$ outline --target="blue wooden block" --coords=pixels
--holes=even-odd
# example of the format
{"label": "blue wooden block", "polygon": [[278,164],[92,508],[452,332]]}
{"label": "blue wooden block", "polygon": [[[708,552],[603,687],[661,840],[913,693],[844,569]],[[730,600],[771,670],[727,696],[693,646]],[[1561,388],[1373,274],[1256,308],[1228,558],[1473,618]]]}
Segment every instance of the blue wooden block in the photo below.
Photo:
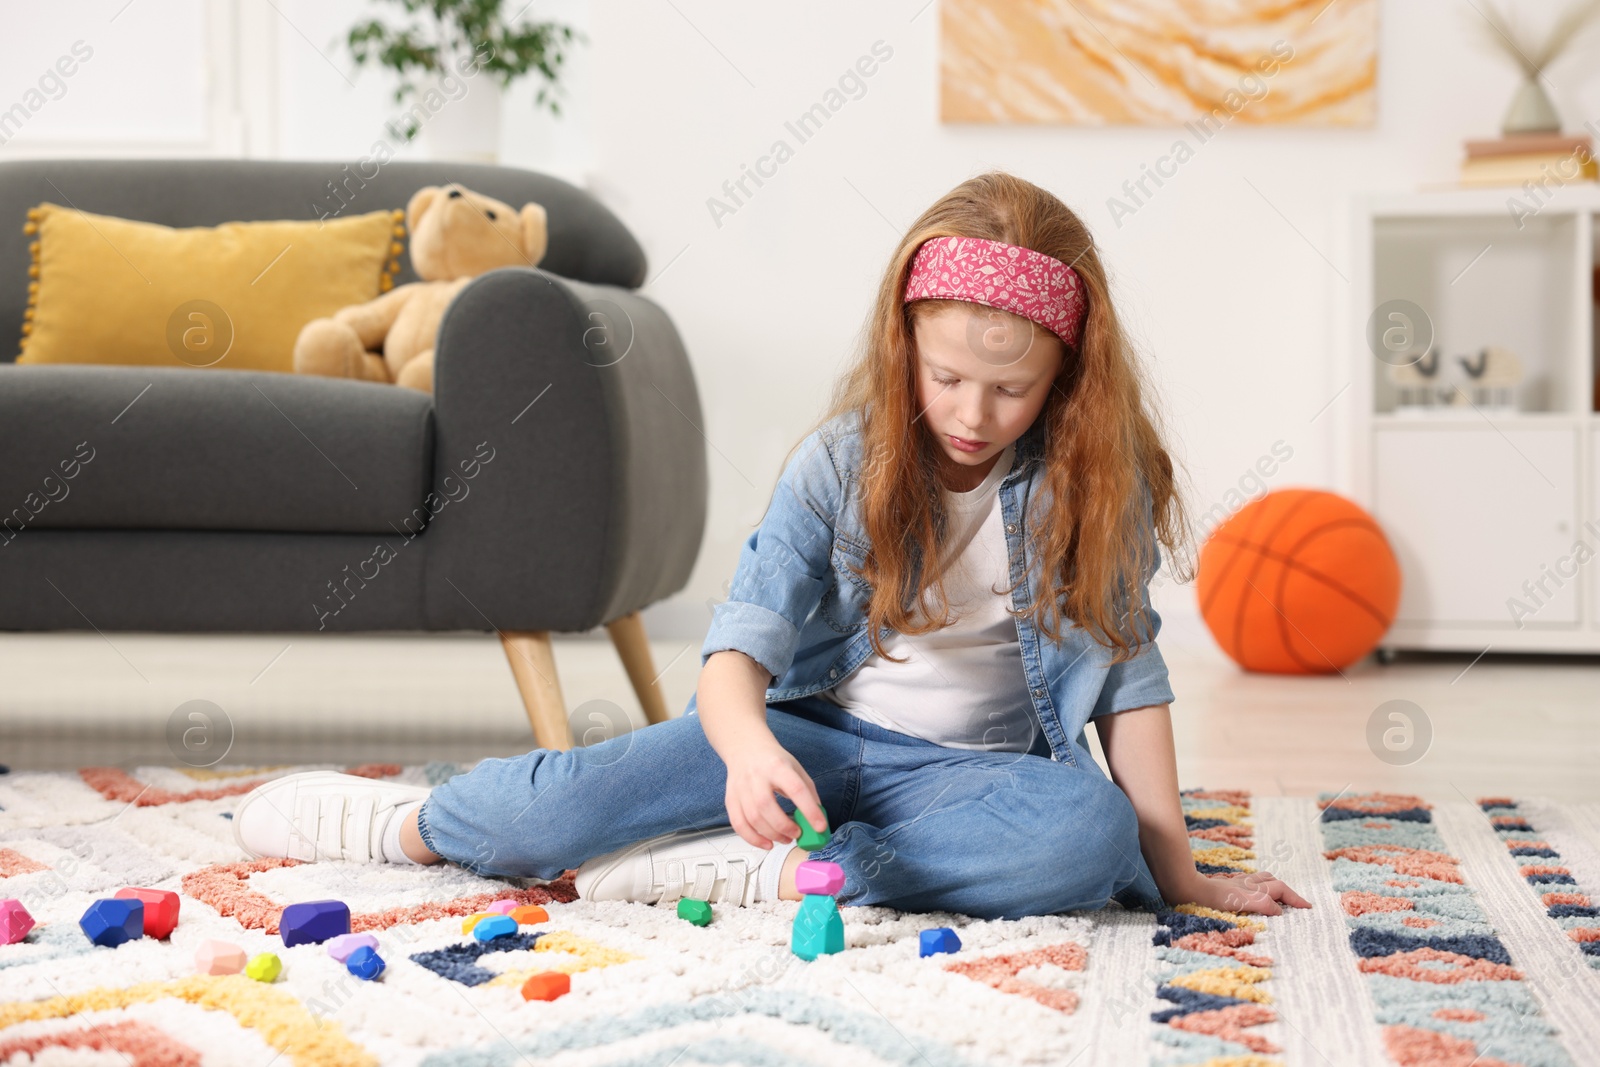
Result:
{"label": "blue wooden block", "polygon": [[486,943],[496,938],[517,934],[519,926],[516,920],[505,914],[496,914],[480,920],[472,929],[473,938]]}
{"label": "blue wooden block", "polygon": [[279,923],[283,943],[286,947],[308,943],[320,943],[350,931],[350,909],[344,902],[335,900],[320,900],[293,904],[284,908]]}
{"label": "blue wooden block", "polygon": [[363,946],[353,951],[346,961],[347,970],[353,975],[364,980],[375,980],[385,969],[385,963],[379,954],[370,947]]}
{"label": "blue wooden block", "polygon": [[128,941],[142,938],[144,931],[144,904],[139,899],[97,899],[88,908],[80,919],[80,927],[92,943],[103,947],[114,947]]}
{"label": "blue wooden block", "polygon": [[845,946],[842,920],[834,898],[828,895],[806,894],[803,898],[792,928],[791,950],[800,958],[810,961],[821,955],[842,952]]}
{"label": "blue wooden block", "polygon": [[961,947],[960,939],[952,929],[946,927],[927,929],[920,932],[920,957],[926,957],[941,953],[954,953],[959,951]]}

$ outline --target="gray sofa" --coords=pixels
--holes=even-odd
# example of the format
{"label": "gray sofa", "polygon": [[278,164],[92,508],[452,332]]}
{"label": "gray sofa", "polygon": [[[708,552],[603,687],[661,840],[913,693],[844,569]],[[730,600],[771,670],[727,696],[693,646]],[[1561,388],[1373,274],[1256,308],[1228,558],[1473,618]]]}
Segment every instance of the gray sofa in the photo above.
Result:
{"label": "gray sofa", "polygon": [[[549,175],[495,166],[392,162],[364,181],[336,163],[215,160],[66,160],[0,162],[0,365],[0,628],[8,630],[193,631],[498,631],[541,746],[572,744],[548,635],[608,626],[650,721],[667,716],[637,612],[685,587],[706,522],[707,466],[698,391],[682,342],[664,310],[634,291],[646,278],[645,254],[625,226],[590,194]],[[351,213],[402,207],[419,186],[456,182],[519,207],[532,199],[549,212],[549,247],[538,269],[502,269],[478,277],[453,302],[439,328],[434,396],[371,383],[222,369],[13,365],[26,303],[29,255],[22,226],[27,208],[42,202],[180,227],[244,220],[313,218],[334,201],[330,181]],[[403,258],[400,284],[416,277]]]}

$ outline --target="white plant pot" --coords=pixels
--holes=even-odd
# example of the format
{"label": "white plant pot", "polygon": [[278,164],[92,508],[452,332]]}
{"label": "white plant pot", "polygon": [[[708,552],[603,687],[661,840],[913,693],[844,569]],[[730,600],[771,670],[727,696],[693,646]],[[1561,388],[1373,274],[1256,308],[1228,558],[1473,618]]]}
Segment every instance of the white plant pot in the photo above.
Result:
{"label": "white plant pot", "polygon": [[453,76],[447,83],[436,76],[422,82],[422,94],[412,102],[422,120],[417,139],[428,159],[497,163],[499,151],[502,86],[489,72],[480,71],[472,77]]}

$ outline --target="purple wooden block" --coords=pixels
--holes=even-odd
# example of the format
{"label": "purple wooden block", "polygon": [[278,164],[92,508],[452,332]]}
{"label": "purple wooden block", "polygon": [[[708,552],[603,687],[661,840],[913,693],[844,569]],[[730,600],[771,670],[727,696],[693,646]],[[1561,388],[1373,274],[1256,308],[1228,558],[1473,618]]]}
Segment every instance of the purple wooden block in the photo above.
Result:
{"label": "purple wooden block", "polygon": [[319,943],[350,932],[350,910],[344,902],[335,900],[321,900],[292,904],[284,908],[279,923],[283,944],[287,947],[307,943]]}
{"label": "purple wooden block", "polygon": [[341,934],[327,942],[327,952],[334,959],[342,963],[346,961],[357,948],[366,947],[376,950],[378,946],[377,938],[370,933]]}

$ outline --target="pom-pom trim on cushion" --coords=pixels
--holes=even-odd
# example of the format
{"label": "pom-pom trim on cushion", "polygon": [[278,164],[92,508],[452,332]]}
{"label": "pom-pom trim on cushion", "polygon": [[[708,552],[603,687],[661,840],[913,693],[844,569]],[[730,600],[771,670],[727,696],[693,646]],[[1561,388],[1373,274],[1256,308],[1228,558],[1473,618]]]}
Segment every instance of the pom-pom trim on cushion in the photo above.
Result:
{"label": "pom-pom trim on cushion", "polygon": [[[29,281],[27,302],[24,311],[19,344],[19,356],[25,353],[29,336],[32,332],[32,322],[35,316],[39,288],[38,279],[40,272],[40,241],[36,239],[29,243],[30,264],[28,272]],[[23,233],[29,237],[38,233],[41,213],[37,206],[26,210],[27,221],[23,226]]]}
{"label": "pom-pom trim on cushion", "polygon": [[390,245],[391,258],[380,276],[379,285],[379,293],[386,293],[394,287],[394,278],[400,271],[399,257],[405,249],[400,242],[407,237],[404,210],[395,209],[391,214],[395,224],[393,233],[397,240]]}

